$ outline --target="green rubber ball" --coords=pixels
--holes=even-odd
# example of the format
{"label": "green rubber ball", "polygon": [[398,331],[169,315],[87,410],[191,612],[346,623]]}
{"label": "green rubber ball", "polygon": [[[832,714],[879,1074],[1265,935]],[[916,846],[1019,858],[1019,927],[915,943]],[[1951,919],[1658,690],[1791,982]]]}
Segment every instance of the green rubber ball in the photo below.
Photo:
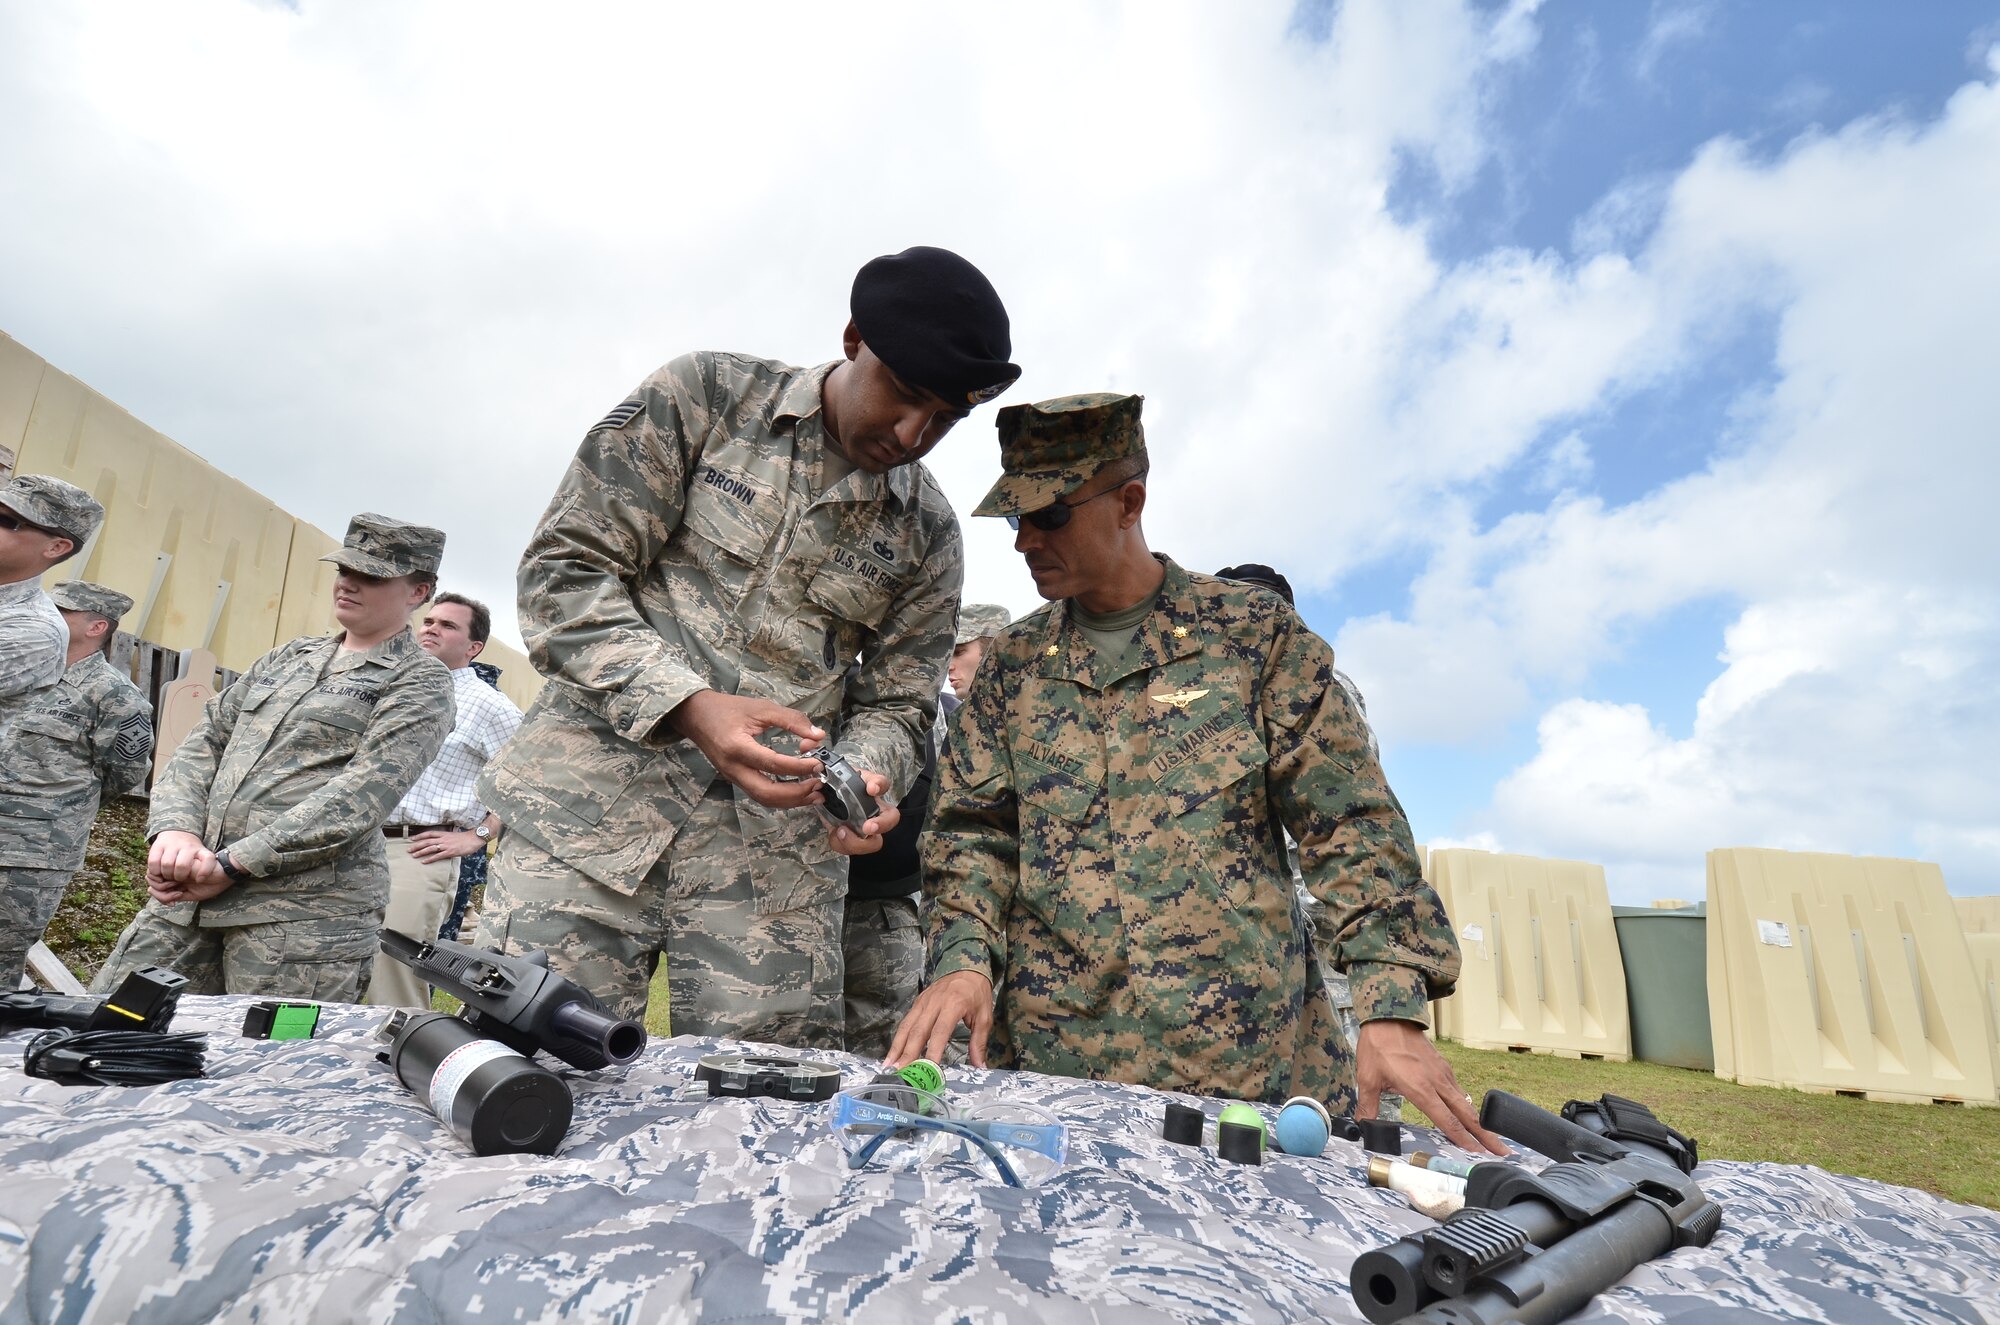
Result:
{"label": "green rubber ball", "polygon": [[1255,1107],[1247,1103],[1238,1102],[1227,1105],[1221,1112],[1219,1120],[1222,1123],[1231,1123],[1257,1128],[1260,1132],[1267,1131],[1264,1119]]}

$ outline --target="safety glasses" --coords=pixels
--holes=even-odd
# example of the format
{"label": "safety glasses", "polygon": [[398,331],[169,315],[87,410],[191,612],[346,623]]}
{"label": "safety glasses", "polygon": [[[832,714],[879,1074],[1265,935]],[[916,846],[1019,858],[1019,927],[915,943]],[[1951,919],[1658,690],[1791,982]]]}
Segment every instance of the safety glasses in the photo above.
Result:
{"label": "safety glasses", "polygon": [[1114,492],[1125,485],[1121,483],[1075,503],[1058,502],[1021,516],[1005,516],[1009,528],[1018,531],[1024,520],[1036,529],[1051,533],[1064,528],[1070,521],[1074,509]]}
{"label": "safety glasses", "polygon": [[1034,1106],[1007,1101],[986,1102],[960,1112],[933,1092],[884,1083],[836,1093],[829,1105],[829,1121],[848,1171],[872,1167],[905,1171],[954,1158],[987,1159],[1007,1186],[1036,1187],[1060,1170],[1068,1155],[1066,1126]]}

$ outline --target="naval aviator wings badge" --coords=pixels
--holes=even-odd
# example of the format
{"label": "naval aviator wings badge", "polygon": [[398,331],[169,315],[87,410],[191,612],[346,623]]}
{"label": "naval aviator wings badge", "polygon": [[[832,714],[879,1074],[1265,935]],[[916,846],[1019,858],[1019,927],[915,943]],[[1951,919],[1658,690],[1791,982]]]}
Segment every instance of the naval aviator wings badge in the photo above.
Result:
{"label": "naval aviator wings badge", "polygon": [[1191,703],[1210,693],[1206,687],[1201,689],[1184,689],[1164,694],[1156,694],[1149,696],[1154,702],[1166,705],[1180,711],[1185,711]]}

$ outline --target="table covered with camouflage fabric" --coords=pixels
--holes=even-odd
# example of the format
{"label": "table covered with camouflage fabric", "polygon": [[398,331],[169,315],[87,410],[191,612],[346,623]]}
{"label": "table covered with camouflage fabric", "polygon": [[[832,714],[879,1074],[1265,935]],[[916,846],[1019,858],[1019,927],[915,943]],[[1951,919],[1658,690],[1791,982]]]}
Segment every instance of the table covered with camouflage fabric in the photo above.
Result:
{"label": "table covered with camouflage fabric", "polygon": [[[1071,1123],[1070,1165],[1040,1189],[1020,1191],[957,1159],[917,1173],[840,1172],[824,1106],[703,1098],[685,1089],[693,1064],[716,1041],[656,1041],[633,1067],[575,1081],[577,1117],[558,1155],[474,1158],[375,1060],[377,1011],[330,1006],[316,1041],[260,1042],[237,1038],[245,999],[186,999],[175,1029],[211,1030],[208,1078],[148,1088],[69,1088],[26,1077],[17,1066],[29,1032],[0,1038],[0,1320],[14,1322],[665,1320],[1080,1323],[1358,1320],[1346,1283],[1355,1256],[1423,1223],[1397,1196],[1365,1186],[1358,1148],[1337,1142],[1318,1160],[1272,1155],[1262,1167],[1239,1167],[1159,1139],[1163,1095],[1143,1089],[1009,1073],[954,1072],[952,1097],[1030,1100]],[[1771,1320],[2000,1323],[2000,1215],[1908,1190],[1798,1167],[1712,1162],[1699,1174],[1728,1221],[1713,1245],[1645,1266],[1577,1319],[1672,1323]],[[860,1082],[869,1066],[828,1054]]]}

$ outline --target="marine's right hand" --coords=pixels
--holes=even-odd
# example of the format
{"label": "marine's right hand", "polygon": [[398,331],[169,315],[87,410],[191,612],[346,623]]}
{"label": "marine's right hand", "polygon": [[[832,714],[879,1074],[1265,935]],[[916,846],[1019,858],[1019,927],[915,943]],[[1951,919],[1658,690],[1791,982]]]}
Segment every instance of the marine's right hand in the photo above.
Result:
{"label": "marine's right hand", "polygon": [[[693,742],[723,776],[758,803],[771,808],[787,809],[822,803],[818,775],[822,767],[818,760],[783,755],[759,743],[756,737],[775,727],[800,736],[802,750],[817,746],[827,735],[804,714],[765,699],[730,695],[704,689],[688,697],[668,714],[667,723],[677,734]],[[780,782],[779,777],[799,779]]]}
{"label": "marine's right hand", "polygon": [[182,896],[184,885],[203,883],[219,872],[214,865],[215,856],[195,834],[177,830],[165,830],[153,839],[147,859],[146,876],[149,891],[164,904],[188,899]]}
{"label": "marine's right hand", "polygon": [[964,1022],[970,1033],[970,1064],[976,1068],[986,1068],[986,1048],[994,1017],[993,981],[983,972],[969,968],[941,977],[919,994],[898,1029],[885,1062],[892,1071],[921,1056],[941,1062],[957,1025]]}

